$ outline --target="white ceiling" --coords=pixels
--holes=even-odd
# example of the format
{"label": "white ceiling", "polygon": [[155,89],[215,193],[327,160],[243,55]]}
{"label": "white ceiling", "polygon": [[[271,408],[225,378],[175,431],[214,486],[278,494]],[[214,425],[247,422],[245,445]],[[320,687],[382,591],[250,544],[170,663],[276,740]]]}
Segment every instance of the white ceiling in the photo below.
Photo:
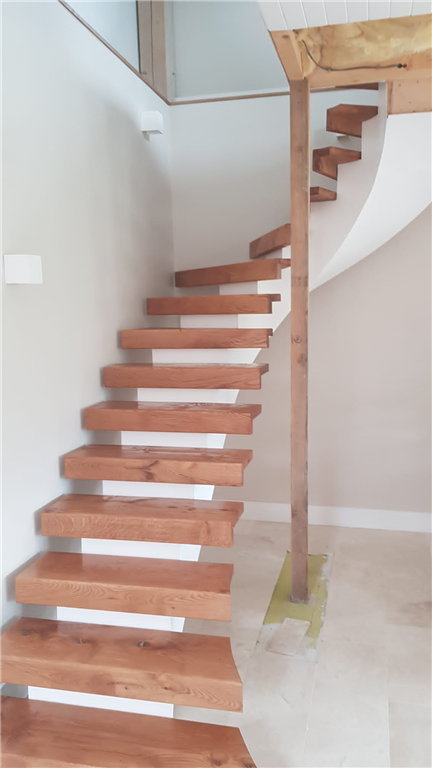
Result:
{"label": "white ceiling", "polygon": [[273,0],[261,0],[260,5],[262,14],[268,28],[273,31],[287,29],[292,29],[327,25],[350,22],[355,22],[413,15],[432,13],[432,0],[288,0],[277,2]]}

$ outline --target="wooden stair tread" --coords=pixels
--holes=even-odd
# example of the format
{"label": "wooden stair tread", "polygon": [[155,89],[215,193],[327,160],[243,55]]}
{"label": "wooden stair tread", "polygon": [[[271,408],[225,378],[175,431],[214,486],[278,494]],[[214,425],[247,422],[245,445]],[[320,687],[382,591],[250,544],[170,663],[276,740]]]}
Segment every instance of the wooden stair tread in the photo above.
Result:
{"label": "wooden stair tread", "polygon": [[228,328],[205,328],[201,329],[175,328],[146,328],[125,330],[121,332],[121,346],[125,349],[170,349],[179,348],[183,349],[238,348],[265,348],[269,346],[269,338],[272,334],[272,330],[267,328],[248,329]]}
{"label": "wooden stair tread", "polygon": [[223,768],[255,768],[238,728],[159,717],[60,704],[1,696],[1,711],[2,725],[1,748],[4,768],[108,768],[189,768],[206,768],[217,765]]}
{"label": "wooden stair tread", "polygon": [[269,369],[268,364],[241,364],[237,365],[227,364],[148,364],[119,364],[108,366],[104,369],[104,386],[109,387],[123,388],[127,387],[148,388],[236,389],[250,389],[257,390],[261,388],[261,378]]}
{"label": "wooden stair tread", "polygon": [[253,420],[261,413],[261,405],[181,403],[171,402],[167,403],[157,402],[105,401],[85,409],[85,428],[91,430],[142,431],[158,431],[203,433],[252,434]]}
{"label": "wooden stair tread", "polygon": [[63,496],[47,505],[41,512],[41,534],[47,536],[165,542],[211,546],[231,546],[233,542],[233,529],[243,511],[243,502],[207,501],[193,500],[71,494]]}
{"label": "wooden stair tread", "polygon": [[239,729],[176,719],[105,710],[17,698],[2,697],[2,764],[4,768],[115,768],[202,768],[218,765],[222,768],[255,768],[241,735]]}
{"label": "wooden stair tread", "polygon": [[252,282],[263,280],[276,279],[280,279],[282,269],[290,266],[290,259],[269,259],[264,261],[251,262],[251,261],[215,267],[211,267],[175,272],[175,283],[176,287],[196,287],[210,285],[216,285],[233,283]]}
{"label": "wooden stair tread", "polygon": [[255,259],[288,246],[291,242],[291,225],[287,223],[271,231],[251,242],[249,248],[249,259]]}
{"label": "wooden stair tread", "polygon": [[215,295],[151,298],[147,299],[147,314],[151,316],[168,315],[198,315],[241,314],[268,314],[272,312],[272,302],[281,300],[280,294],[241,294],[237,295]]}
{"label": "wooden stair tread", "polygon": [[243,471],[252,459],[252,451],[241,449],[212,449],[173,447],[175,448],[108,445],[85,445],[66,455],[64,460],[65,468],[65,477],[71,479],[111,480],[149,482],[225,485],[239,486],[243,484]]}
{"label": "wooden stair tread", "polygon": [[42,687],[208,708],[242,711],[242,685],[232,656],[229,638],[123,627],[27,618],[21,618],[2,635],[2,682]]}
{"label": "wooden stair tread", "polygon": [[324,148],[315,149],[313,152],[313,170],[316,172],[333,179],[336,180],[338,175],[338,165],[357,161],[361,159],[361,152],[340,147],[329,146]]}
{"label": "wooden stair tread", "polygon": [[234,567],[230,564],[118,556],[95,555],[75,553],[47,552],[19,574],[15,580],[16,601],[24,604],[48,605],[149,614],[229,621],[231,612],[230,584]]}
{"label": "wooden stair tread", "polygon": [[378,112],[377,106],[363,105],[340,104],[327,110],[327,120],[326,131],[348,135],[361,138],[362,132],[362,123],[376,116]]}
{"label": "wooden stair tread", "polygon": [[332,201],[336,200],[337,194],[335,191],[330,190],[320,187],[310,187],[310,199],[311,203],[314,202],[319,202]]}

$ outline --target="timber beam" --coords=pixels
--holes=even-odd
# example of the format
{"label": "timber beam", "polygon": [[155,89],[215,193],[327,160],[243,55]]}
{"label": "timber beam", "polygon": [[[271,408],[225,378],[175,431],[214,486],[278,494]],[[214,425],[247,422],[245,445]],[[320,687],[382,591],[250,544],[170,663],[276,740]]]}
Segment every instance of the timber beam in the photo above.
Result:
{"label": "timber beam", "polygon": [[346,86],[386,81],[390,82],[425,78],[430,80],[432,64],[432,14],[413,16],[334,25],[294,30],[269,31],[282,64],[289,80],[308,79],[310,88],[337,86]]}

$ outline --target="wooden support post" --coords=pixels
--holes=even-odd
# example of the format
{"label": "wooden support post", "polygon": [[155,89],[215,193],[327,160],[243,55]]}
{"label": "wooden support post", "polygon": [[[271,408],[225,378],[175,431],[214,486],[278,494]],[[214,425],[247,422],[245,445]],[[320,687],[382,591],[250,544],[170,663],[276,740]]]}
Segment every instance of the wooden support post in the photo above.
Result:
{"label": "wooden support post", "polygon": [[291,187],[291,569],[291,601],[296,602],[306,602],[308,598],[308,316],[309,294],[309,242],[310,178],[310,127],[309,82],[304,80],[290,80]]}

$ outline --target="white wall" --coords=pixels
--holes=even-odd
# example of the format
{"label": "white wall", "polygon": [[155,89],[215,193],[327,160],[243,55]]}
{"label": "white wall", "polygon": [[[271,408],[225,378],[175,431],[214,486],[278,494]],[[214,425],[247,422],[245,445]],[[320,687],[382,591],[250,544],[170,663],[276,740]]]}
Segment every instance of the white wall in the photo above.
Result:
{"label": "white wall", "polygon": [[[320,507],[367,509],[430,513],[431,471],[431,329],[430,317],[431,295],[431,211],[430,207],[405,229],[373,254],[310,294],[309,411],[309,504]],[[240,489],[217,489],[219,498],[281,504],[289,502],[289,462],[290,320],[289,316],[277,330],[268,349],[261,352],[256,362],[269,363],[270,371],[263,378],[262,392],[240,393],[239,402],[262,402],[262,413],[254,423],[254,436],[250,439],[233,437],[227,438],[226,447],[246,447],[254,449],[254,460],[245,474],[245,486]]]}
{"label": "white wall", "polygon": [[70,0],[69,5],[96,31],[139,71],[138,35],[137,14],[137,0]]}
{"label": "white wall", "polygon": [[227,2],[193,0],[189,2],[173,0],[173,29],[175,53],[176,97],[184,99],[234,93],[274,90],[286,90],[289,85],[261,15],[258,3],[253,1]]}
{"label": "white wall", "polygon": [[[172,107],[173,143],[173,181],[175,256],[177,269],[241,261],[248,258],[249,241],[289,221],[289,98],[283,96],[180,106]],[[333,93],[316,93],[311,95],[311,148],[337,144],[336,135],[325,132],[326,109],[339,103],[377,104],[377,92],[353,90]],[[313,173],[311,182],[332,189],[336,184],[331,180]],[[343,146],[355,148],[360,146],[358,139],[347,140]]]}
{"label": "white wall", "polygon": [[[77,486],[61,478],[61,456],[93,438],[81,428],[81,409],[108,397],[100,382],[101,367],[125,359],[118,347],[118,330],[145,325],[144,302],[146,296],[171,293],[173,260],[170,174],[171,170],[169,108],[67,11],[58,2],[3,2],[3,253],[34,253],[42,255],[44,285],[26,286],[3,285],[4,370],[3,467],[3,570],[9,599],[4,605],[4,622],[18,610],[13,601],[13,573],[48,544],[36,532],[38,508]],[[144,108],[163,111],[165,122],[165,134],[146,140],[140,132],[139,114]],[[99,486],[88,483],[90,491]]]}

